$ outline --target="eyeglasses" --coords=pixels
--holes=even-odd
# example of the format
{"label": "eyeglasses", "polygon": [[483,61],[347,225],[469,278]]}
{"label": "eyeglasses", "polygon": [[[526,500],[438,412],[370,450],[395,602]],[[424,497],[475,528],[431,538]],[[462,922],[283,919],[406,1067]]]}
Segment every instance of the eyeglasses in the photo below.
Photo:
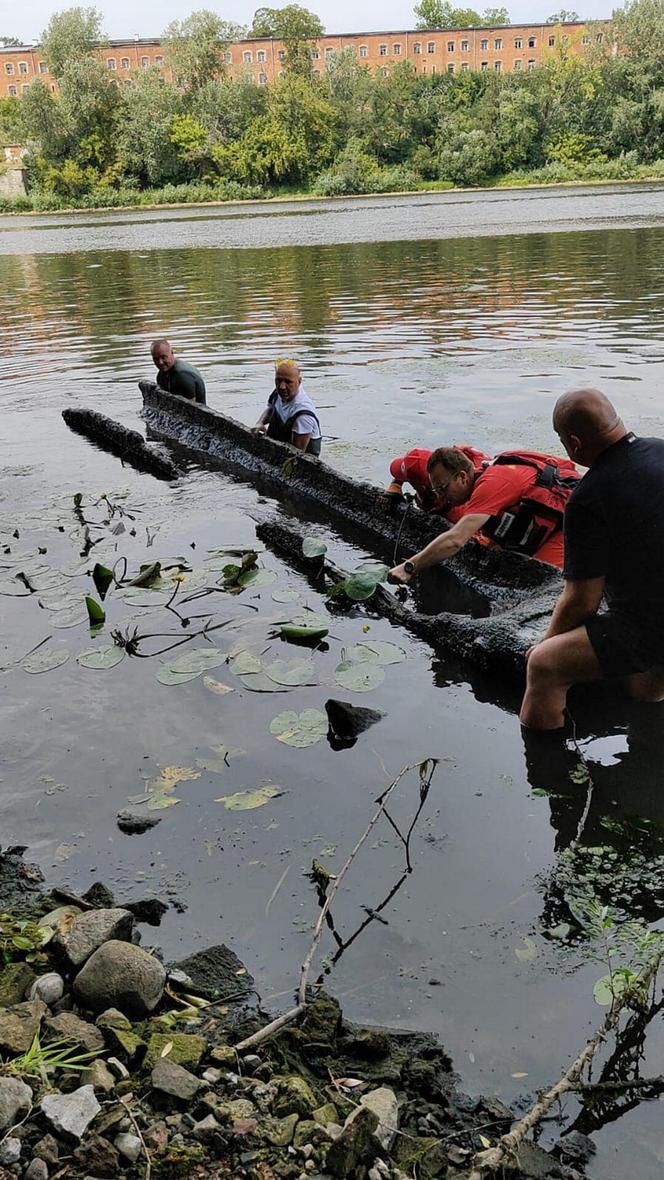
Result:
{"label": "eyeglasses", "polygon": [[445,483],[440,483],[431,479],[430,479],[432,491],[438,496],[442,496],[446,495],[451,484],[456,477],[456,475],[452,475]]}

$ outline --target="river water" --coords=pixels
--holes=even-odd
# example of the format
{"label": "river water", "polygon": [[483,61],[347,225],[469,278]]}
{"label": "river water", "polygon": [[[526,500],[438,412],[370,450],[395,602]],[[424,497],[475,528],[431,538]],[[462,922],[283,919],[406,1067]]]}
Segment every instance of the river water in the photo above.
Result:
{"label": "river water", "polygon": [[[579,747],[590,763],[595,789],[569,781],[577,755],[558,763],[536,747],[525,750],[517,720],[518,693],[362,612],[334,619],[326,651],[315,654],[317,684],[287,694],[253,693],[223,664],[209,674],[235,691],[221,696],[200,679],[168,687],[156,681],[159,656],[92,672],[74,659],[92,640],[76,609],[64,614],[46,606],[60,595],[79,604],[89,589],[73,493],[90,521],[107,519],[107,501],[92,505],[102,491],[125,506],[124,533],[105,528],[95,559],[125,555],[134,571],[141,561],[186,556],[194,568],[221,566],[210,549],[251,544],[255,521],[279,515],[280,506],[254,489],[215,472],[193,469],[172,488],[122,466],[64,428],[60,411],[68,405],[88,405],[140,429],[136,379],[150,375],[149,340],[166,332],[181,355],[204,370],[211,404],[246,421],[257,418],[277,355],[299,357],[307,387],[321,412],[327,461],[377,483],[385,481],[389,459],[407,446],[466,441],[487,450],[554,447],[549,414],[556,395],[570,385],[600,385],[637,432],[664,434],[664,190],[656,185],[0,219],[3,470],[0,474],[2,642],[23,652],[50,635],[48,646],[71,656],[61,667],[33,676],[15,665],[2,678],[1,844],[26,843],[50,879],[78,890],[99,875],[125,897],[153,891],[173,902],[156,939],[169,956],[226,940],[249,967],[273,1008],[287,1005],[317,912],[314,892],[305,875],[314,856],[336,871],[369,820],[377,793],[405,762],[441,759],[412,844],[414,872],[384,912],[343,955],[330,980],[349,1017],[416,1028],[431,1028],[442,1037],[468,1090],[524,1100],[555,1079],[601,1017],[592,985],[607,968],[593,961],[590,940],[565,937],[566,898],[592,895],[657,924],[664,912],[661,712],[595,694],[574,702]],[[217,618],[235,621],[216,635],[223,654],[242,647],[278,658],[300,654],[273,638],[272,624],[295,606],[324,610],[323,600],[269,551],[260,555],[267,584],[236,597],[217,594]],[[591,1173],[603,1180],[661,1176],[664,1146],[658,1102],[642,1105],[594,1134],[599,1150]],[[334,696],[384,713],[351,750],[334,751],[326,741],[293,749],[269,733],[270,722],[282,709],[319,709]],[[342,892],[334,918],[347,936],[402,874],[403,853],[389,827],[379,828]],[[334,667],[352,645],[369,638],[399,645],[408,657],[365,695],[338,687]],[[178,784],[179,804],[154,813],[162,822],[143,837],[122,836],[114,821],[165,767],[185,768],[199,777]],[[227,811],[218,798],[271,783],[284,793],[254,811]],[[664,1042],[656,1020],[649,1025],[641,1067],[644,1076],[664,1073]],[[111,605],[107,629],[125,623],[145,628],[139,602]],[[399,790],[394,815],[406,825],[415,808],[417,787],[411,776]],[[44,594],[5,595],[6,582],[21,567]],[[181,625],[162,610],[149,613],[156,632],[172,631]],[[329,536],[346,562],[372,556]]]}

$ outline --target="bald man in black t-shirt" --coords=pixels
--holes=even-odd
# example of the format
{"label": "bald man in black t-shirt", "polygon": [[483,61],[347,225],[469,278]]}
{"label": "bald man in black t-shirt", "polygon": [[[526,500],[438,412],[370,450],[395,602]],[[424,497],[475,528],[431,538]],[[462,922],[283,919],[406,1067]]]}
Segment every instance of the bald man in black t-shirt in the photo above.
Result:
{"label": "bald man in black t-shirt", "polygon": [[[564,395],[555,405],[553,424],[570,458],[589,468],[568,502],[565,515],[565,587],[555,608],[544,640],[529,652],[527,688],[520,714],[525,727],[542,730],[556,730],[563,726],[567,691],[572,684],[608,678],[622,678],[631,697],[650,703],[664,699],[664,440],[655,438],[640,439],[626,429],[610,401],[597,390],[578,390]],[[608,609],[599,612],[604,598]]]}

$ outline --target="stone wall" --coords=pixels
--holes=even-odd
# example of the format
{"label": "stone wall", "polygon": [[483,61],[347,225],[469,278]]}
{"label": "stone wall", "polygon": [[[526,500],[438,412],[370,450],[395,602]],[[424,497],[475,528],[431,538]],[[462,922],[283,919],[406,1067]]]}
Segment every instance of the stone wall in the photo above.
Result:
{"label": "stone wall", "polygon": [[20,166],[11,166],[4,168],[0,165],[0,198],[9,199],[25,196],[27,192],[26,180],[27,176],[25,169]]}

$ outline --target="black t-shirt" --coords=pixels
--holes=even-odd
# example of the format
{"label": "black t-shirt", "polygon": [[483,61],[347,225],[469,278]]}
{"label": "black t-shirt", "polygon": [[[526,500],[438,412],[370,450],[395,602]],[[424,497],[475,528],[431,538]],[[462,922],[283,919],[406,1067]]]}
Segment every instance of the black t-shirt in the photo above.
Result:
{"label": "black t-shirt", "polygon": [[183,360],[177,359],[168,371],[164,373],[159,371],[157,375],[157,383],[159,387],[170,393],[204,404],[206,403],[206,387],[201,374],[194,366]]}
{"label": "black t-shirt", "polygon": [[601,454],[573,492],[565,511],[564,526],[565,552],[564,577],[573,581],[605,577],[605,597],[610,608],[633,617],[637,623],[664,625],[664,440],[656,438],[638,438],[630,433]]}

